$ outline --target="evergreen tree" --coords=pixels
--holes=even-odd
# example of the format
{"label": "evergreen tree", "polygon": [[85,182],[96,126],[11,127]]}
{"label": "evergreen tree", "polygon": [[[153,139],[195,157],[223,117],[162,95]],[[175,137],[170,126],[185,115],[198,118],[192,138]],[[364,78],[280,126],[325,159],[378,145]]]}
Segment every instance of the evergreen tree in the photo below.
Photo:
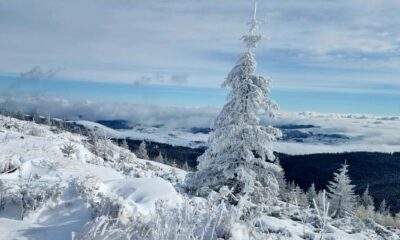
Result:
{"label": "evergreen tree", "polygon": [[48,114],[46,119],[46,123],[48,126],[52,126],[52,121],[51,116],[52,115]]}
{"label": "evergreen tree", "polygon": [[249,32],[242,38],[246,48],[245,52],[241,54],[235,65],[226,78],[222,86],[231,89],[227,102],[213,124],[214,131],[209,136],[209,147],[203,155],[199,157],[198,171],[188,175],[188,188],[219,191],[222,187],[227,186],[232,192],[231,203],[236,204],[242,196],[252,203],[261,206],[259,203],[276,200],[279,190],[279,184],[276,178],[283,171],[276,163],[272,143],[282,134],[279,130],[270,126],[259,126],[259,113],[261,113],[273,118],[277,106],[268,96],[270,85],[270,79],[255,74],[256,64],[254,51],[263,37],[255,33],[258,27],[258,21],[256,17],[256,5]]}
{"label": "evergreen tree", "polygon": [[347,212],[352,212],[355,206],[356,201],[356,197],[354,193],[354,185],[351,185],[351,181],[348,175],[348,166],[345,162],[340,169],[338,173],[334,173],[334,181],[329,182],[328,187],[329,191],[328,195],[334,217],[339,218],[344,217]]}
{"label": "evergreen tree", "polygon": [[122,140],[121,147],[125,149],[130,150],[129,146],[126,139],[125,138]]}
{"label": "evergreen tree", "polygon": [[[287,191],[286,193],[287,187],[287,183],[284,172],[282,171],[276,175],[277,182],[278,180],[279,190],[279,195],[282,199],[286,199],[287,197]],[[278,158],[276,161],[276,163],[280,168],[282,168],[280,162]]]}
{"label": "evergreen tree", "polygon": [[315,188],[315,184],[313,183],[312,183],[308,190],[306,194],[308,203],[312,206],[313,204],[314,199],[318,198],[317,197],[317,193]]}
{"label": "evergreen tree", "polygon": [[164,163],[164,158],[162,154],[161,153],[160,151],[159,153],[155,159],[154,158],[155,161],[160,163]]}
{"label": "evergreen tree", "polygon": [[144,140],[140,143],[139,148],[137,154],[138,158],[145,159],[149,159],[149,156],[148,155],[145,141]]}
{"label": "evergreen tree", "polygon": [[294,191],[293,195],[296,203],[301,206],[305,206],[308,205],[307,195],[304,192],[301,188],[297,185]]}
{"label": "evergreen tree", "polygon": [[182,169],[187,172],[189,172],[191,169],[189,166],[187,161],[185,161],[185,162]]}
{"label": "evergreen tree", "polygon": [[389,207],[387,205],[386,200],[383,200],[380,204],[378,211],[380,214],[384,215],[388,215],[390,212]]}
{"label": "evergreen tree", "polygon": [[361,197],[360,202],[361,200],[361,205],[365,207],[366,208],[373,206],[372,207],[374,206],[374,202],[372,197],[370,196],[369,191],[369,186],[367,186]]}
{"label": "evergreen tree", "polygon": [[75,153],[76,153],[77,149],[77,147],[73,144],[71,143],[73,142],[70,142],[65,144],[60,148],[63,154],[67,157],[69,157]]}

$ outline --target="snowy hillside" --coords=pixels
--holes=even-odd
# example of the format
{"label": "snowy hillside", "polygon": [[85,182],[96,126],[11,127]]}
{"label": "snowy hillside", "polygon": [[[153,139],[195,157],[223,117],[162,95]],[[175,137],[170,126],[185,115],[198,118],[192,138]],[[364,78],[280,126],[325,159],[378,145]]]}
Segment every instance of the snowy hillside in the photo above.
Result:
{"label": "snowy hillside", "polygon": [[[235,211],[224,205],[220,195],[212,195],[207,199],[185,195],[182,187],[185,172],[162,164],[136,158],[130,151],[117,146],[107,140],[103,142],[102,149],[107,149],[107,156],[94,154],[93,145],[86,137],[62,131],[56,128],[0,116],[0,239],[106,239],[183,239],[215,239],[229,234],[231,239],[260,239],[314,239],[323,235],[325,239],[400,239],[395,233],[373,222],[365,223],[348,218],[340,221],[321,215],[308,207],[286,202],[280,202],[267,213],[254,220],[254,227],[235,218]],[[73,146],[74,152],[69,154],[65,150],[66,146]]]}
{"label": "snowy hillside", "polygon": [[[106,200],[111,201],[117,200],[123,203],[127,214],[147,216],[154,210],[154,204],[157,200],[166,199],[171,206],[182,201],[171,183],[163,179],[173,181],[177,178],[182,179],[184,175],[183,171],[160,164],[138,159],[126,149],[122,149],[110,143],[109,147],[114,153],[114,158],[106,162],[92,153],[89,149],[84,137],[65,132],[55,133],[51,131],[49,127],[21,121],[0,117],[0,187],[0,239],[71,239],[71,232],[80,232],[83,226],[95,216],[97,211],[106,211],[100,207]],[[60,149],[67,143],[72,143],[76,148],[76,152],[67,158]]]}

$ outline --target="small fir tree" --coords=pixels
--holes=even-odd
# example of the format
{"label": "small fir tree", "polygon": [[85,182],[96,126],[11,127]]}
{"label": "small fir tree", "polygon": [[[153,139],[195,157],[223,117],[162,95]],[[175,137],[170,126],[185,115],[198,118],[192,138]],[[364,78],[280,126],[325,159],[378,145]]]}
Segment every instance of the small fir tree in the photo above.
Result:
{"label": "small fir tree", "polygon": [[187,161],[186,160],[182,168],[184,171],[189,172],[191,169],[189,166]]}
{"label": "small fir tree", "polygon": [[139,148],[137,154],[138,157],[142,159],[149,159],[149,157],[147,151],[147,147],[145,142],[144,140],[140,143]]}
{"label": "small fir tree", "polygon": [[164,158],[161,152],[159,152],[159,153],[155,159],[154,158],[155,161],[160,163],[164,163]]}
{"label": "small fir tree", "polygon": [[374,206],[374,202],[372,197],[370,196],[369,191],[369,186],[367,186],[361,197],[360,201],[362,206],[364,206],[367,210],[367,208],[372,206],[372,207]]}
{"label": "small fir tree", "polygon": [[122,140],[121,147],[125,149],[130,150],[127,140],[125,138]]}
{"label": "small fir tree", "polygon": [[60,148],[62,152],[66,157],[70,157],[72,154],[76,153],[77,149],[77,147],[73,144],[70,142],[65,144]]}
{"label": "small fir tree", "polygon": [[328,188],[329,190],[328,196],[331,204],[331,209],[333,213],[333,217],[338,218],[342,218],[348,213],[353,211],[356,203],[356,197],[354,193],[354,185],[351,185],[351,181],[348,175],[348,166],[345,162],[342,166],[337,173],[334,173],[334,181],[329,182]]}
{"label": "small fir tree", "polygon": [[317,193],[315,188],[315,184],[313,182],[307,191],[306,195],[308,203],[312,206],[313,204],[313,200],[317,198]]}
{"label": "small fir tree", "polygon": [[383,200],[380,204],[378,211],[380,214],[384,215],[388,215],[390,212],[390,210],[388,206],[387,205],[386,200]]}

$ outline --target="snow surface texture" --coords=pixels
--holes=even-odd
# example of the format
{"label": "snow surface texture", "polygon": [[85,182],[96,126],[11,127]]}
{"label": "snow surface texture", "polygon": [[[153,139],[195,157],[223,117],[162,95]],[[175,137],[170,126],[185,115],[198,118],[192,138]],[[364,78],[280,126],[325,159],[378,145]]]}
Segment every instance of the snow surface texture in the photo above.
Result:
{"label": "snow surface texture", "polygon": [[[0,239],[38,239],[42,240],[65,239],[105,239],[103,234],[111,234],[108,239],[127,239],[128,234],[135,234],[142,230],[143,238],[133,237],[129,239],[149,239],[153,240],[174,239],[182,240],[189,239],[216,239],[217,231],[224,229],[229,231],[232,240],[260,239],[318,239],[320,231],[316,214],[309,209],[282,202],[272,208],[270,215],[264,215],[254,220],[258,233],[263,232],[260,238],[252,238],[248,236],[257,233],[245,223],[227,218],[227,214],[217,205],[206,205],[207,199],[186,196],[178,193],[186,172],[162,164],[136,158],[132,153],[113,144],[106,146],[113,152],[112,157],[105,161],[93,154],[85,137],[67,132],[55,131],[51,127],[0,116],[0,162],[3,166],[0,175]],[[400,239],[396,234],[378,225],[373,226],[383,234],[379,235],[371,228],[347,222],[329,222],[323,239]],[[61,151],[62,146],[71,142],[75,147],[76,151],[68,157]],[[198,230],[199,238],[188,238]],[[181,211],[172,211],[178,206],[184,206]],[[305,224],[299,219],[310,219]],[[173,237],[180,233],[176,229],[182,230],[178,238]],[[110,225],[113,221],[119,224]],[[165,231],[170,228],[175,231]],[[136,226],[145,226],[139,229]],[[152,226],[157,229],[145,227]]]}
{"label": "snow surface texture", "polygon": [[[90,183],[97,186],[96,193],[106,197],[115,197],[120,199],[132,213],[147,216],[154,210],[154,203],[160,199],[165,199],[172,206],[181,201],[180,197],[175,190],[171,183],[158,176],[168,175],[172,168],[168,166],[139,159],[130,153],[131,161],[127,162],[129,173],[124,173],[113,164],[106,163],[91,153],[85,146],[84,137],[66,132],[56,134],[50,131],[49,127],[7,118],[0,116],[0,162],[5,162],[9,159],[19,159],[21,171],[17,170],[7,174],[0,174],[0,200],[13,191],[17,194],[25,184],[32,189],[38,188],[36,192],[43,192],[55,183],[60,183],[60,195],[26,214],[21,221],[21,210],[19,202],[7,202],[3,211],[0,210],[0,239],[71,239],[71,233],[80,231],[87,221],[92,219],[92,211],[89,206],[77,192],[72,185],[74,179],[82,179],[86,184]],[[76,152],[69,158],[63,155],[60,149],[63,145],[72,141],[76,148]],[[183,178],[184,172],[178,169],[174,169],[178,177]],[[115,150],[121,150],[117,146]]]}
{"label": "snow surface texture", "polygon": [[[322,114],[310,112],[305,112],[301,113],[280,113],[275,120],[265,120],[261,123],[277,126],[282,129],[284,134],[283,138],[274,144],[275,150],[282,153],[295,154],[330,153],[362,151],[373,152],[400,152],[400,134],[400,117],[382,117],[365,115],[327,114]],[[106,133],[108,136],[116,138],[146,139],[151,141],[181,146],[185,146],[194,148],[199,147],[206,146],[208,137],[207,128],[202,132],[197,131],[193,132],[191,129],[160,127],[135,126],[130,129],[111,129],[100,124],[87,121],[78,121],[77,123],[82,125],[91,129],[96,128],[99,133]]]}

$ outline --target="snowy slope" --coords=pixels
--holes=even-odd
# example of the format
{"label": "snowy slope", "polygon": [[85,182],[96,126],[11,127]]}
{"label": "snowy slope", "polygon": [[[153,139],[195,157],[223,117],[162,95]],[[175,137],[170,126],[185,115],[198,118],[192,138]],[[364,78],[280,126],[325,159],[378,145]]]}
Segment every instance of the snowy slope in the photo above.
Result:
{"label": "snowy slope", "polygon": [[[248,235],[255,234],[255,229],[238,220],[233,220],[228,211],[221,207],[220,200],[204,199],[179,193],[186,172],[162,164],[136,158],[134,154],[109,142],[105,146],[114,153],[107,161],[93,154],[86,137],[66,132],[60,132],[50,127],[0,116],[0,168],[3,172],[0,176],[0,239],[69,239],[73,236],[77,239],[113,239],[142,239],[203,239],[216,239],[217,233],[223,230],[229,232],[233,240],[249,239]],[[260,239],[303,239],[307,236],[318,238],[319,234],[315,213],[307,209],[298,207],[281,201],[272,211],[271,215],[263,215],[255,220]],[[332,223],[327,228],[324,239],[399,239],[395,233],[379,226],[385,237],[379,235],[371,229],[365,227],[359,228],[348,223]],[[68,158],[61,150],[66,143],[72,143],[77,151]],[[303,215],[307,215],[311,222],[303,223],[298,218]],[[199,238],[189,238],[195,235]]]}
{"label": "snowy slope", "polygon": [[[79,232],[85,224],[92,219],[93,210],[77,191],[74,180],[81,180],[86,184],[92,184],[97,186],[96,193],[106,197],[118,198],[138,214],[147,215],[154,211],[154,203],[159,199],[166,199],[172,205],[181,201],[179,196],[170,182],[158,177],[171,171],[170,167],[160,164],[153,164],[145,160],[137,159],[134,155],[129,153],[131,158],[130,163],[132,169],[129,173],[118,171],[114,168],[116,165],[105,163],[89,151],[83,143],[83,137],[66,132],[56,134],[50,131],[48,127],[6,118],[0,116],[0,162],[4,162],[10,159],[17,159],[21,169],[7,174],[0,174],[2,196],[13,191],[20,193],[24,183],[30,188],[42,192],[56,183],[59,185],[60,195],[55,199],[48,200],[44,205],[26,214],[21,222],[21,210],[19,204],[7,203],[4,211],[0,211],[0,239],[71,239],[71,232]],[[73,142],[77,149],[76,153],[70,158],[64,156],[60,149],[67,142]],[[177,173],[182,179],[184,172],[177,169]],[[144,177],[142,178],[132,178],[133,175]],[[4,127],[4,123],[12,128],[8,129]]]}

